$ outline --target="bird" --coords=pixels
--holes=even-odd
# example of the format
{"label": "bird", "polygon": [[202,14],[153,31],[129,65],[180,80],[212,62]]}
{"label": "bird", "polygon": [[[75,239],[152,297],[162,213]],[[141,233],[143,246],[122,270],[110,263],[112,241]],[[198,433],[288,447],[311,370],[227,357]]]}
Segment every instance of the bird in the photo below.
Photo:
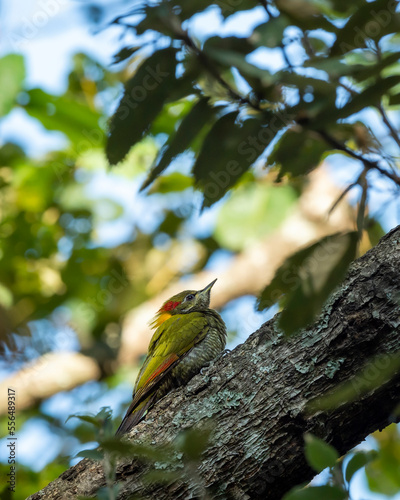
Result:
{"label": "bird", "polygon": [[165,301],[150,323],[150,327],[155,330],[148,347],[148,352],[134,385],[132,401],[116,433],[118,435],[125,434],[141,421],[154,404],[173,389],[185,384],[196,374],[224,351],[227,333],[225,324],[219,313],[209,307],[211,289],[217,280],[216,279],[201,290],[185,290]]}

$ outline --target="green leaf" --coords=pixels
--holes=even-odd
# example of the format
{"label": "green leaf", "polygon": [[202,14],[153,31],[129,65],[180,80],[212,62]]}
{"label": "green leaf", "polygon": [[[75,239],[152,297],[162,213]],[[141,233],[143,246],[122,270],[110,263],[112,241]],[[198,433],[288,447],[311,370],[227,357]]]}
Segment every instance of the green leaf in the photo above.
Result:
{"label": "green leaf", "polygon": [[203,50],[206,55],[223,67],[227,68],[236,67],[240,72],[250,76],[262,78],[267,71],[256,66],[246,61],[246,56],[254,50],[254,46],[246,38],[228,37],[224,38],[218,37],[212,37],[207,40],[204,45]]}
{"label": "green leaf", "polygon": [[297,487],[285,495],[281,500],[344,500],[347,496],[343,490],[336,486],[324,485],[326,486],[313,486],[309,487],[307,486],[300,489]]}
{"label": "green leaf", "polygon": [[318,473],[328,467],[334,467],[340,456],[336,449],[319,438],[310,433],[304,435],[305,445],[305,454],[308,464]]}
{"label": "green leaf", "polygon": [[183,218],[176,214],[172,211],[167,211],[164,219],[161,223],[158,230],[161,232],[165,233],[172,237],[176,237],[179,230],[184,222],[184,218]]}
{"label": "green leaf", "polygon": [[192,177],[183,174],[179,172],[174,172],[169,175],[158,177],[149,191],[149,194],[157,193],[161,193],[163,194],[173,192],[180,192],[193,186],[193,181]]}
{"label": "green leaf", "polygon": [[215,111],[208,103],[208,99],[200,99],[183,119],[178,129],[174,135],[170,137],[166,144],[163,148],[155,165],[141,188],[144,189],[150,185],[168,166],[173,160],[177,156],[189,148],[192,142],[200,132],[214,117]]}
{"label": "green leaf", "polygon": [[347,482],[350,482],[352,478],[357,471],[376,458],[377,454],[376,450],[371,450],[367,452],[355,452],[354,454],[347,464],[345,474],[345,478]]}
{"label": "green leaf", "polygon": [[112,411],[110,407],[102,407],[98,413],[95,416],[87,414],[73,414],[68,416],[66,422],[73,418],[77,418],[80,420],[91,424],[98,428],[103,427],[105,422],[111,420]]}
{"label": "green leaf", "polygon": [[325,302],[333,291],[342,281],[351,262],[355,258],[357,245],[357,231],[343,234],[335,234],[324,238],[289,257],[277,271],[271,283],[263,290],[258,303],[258,310],[263,310],[280,300],[284,308],[279,317],[278,322],[279,326],[288,336],[311,323],[320,312]]}
{"label": "green leaf", "polygon": [[135,144],[146,134],[151,123],[159,113],[175,87],[182,83],[176,79],[176,48],[169,47],[164,49],[157,51],[140,65],[133,77],[126,83],[124,94],[114,115],[111,120],[108,140],[106,147],[106,153],[110,164],[115,164],[122,160],[131,148]]}
{"label": "green leaf", "polygon": [[188,430],[181,433],[177,438],[176,442],[177,446],[185,455],[189,460],[195,461],[199,461],[202,454],[208,446],[211,433],[211,429],[205,429],[201,430],[199,429],[193,428]]}
{"label": "green leaf", "polygon": [[[385,355],[378,355],[366,364],[367,365],[350,379],[336,385],[334,389],[326,394],[319,396],[307,404],[307,411],[311,413],[318,411],[329,411],[349,402],[359,400],[362,395],[374,390],[391,380],[400,367],[400,357],[393,356],[389,361],[385,359]],[[375,374],[371,378],[371,372]]]}
{"label": "green leaf", "polygon": [[114,58],[112,62],[113,64],[117,64],[131,57],[134,53],[138,51],[141,47],[139,44],[138,46],[134,46],[126,47],[123,48],[117,53],[113,56]]}
{"label": "green leaf", "polygon": [[100,451],[97,449],[85,449],[87,450],[83,450],[78,453],[77,453],[76,457],[80,457],[87,458],[95,460],[102,460],[104,457],[104,453]]}
{"label": "green leaf", "polygon": [[336,28],[323,14],[322,10],[323,2],[313,2],[309,0],[277,0],[275,3],[281,13],[286,15],[293,24],[303,30],[312,30],[321,29],[330,32],[335,32]]}
{"label": "green leaf", "polygon": [[399,106],[400,104],[400,93],[396,93],[398,94],[390,95],[389,98],[389,106]]}
{"label": "green leaf", "polygon": [[0,59],[0,86],[1,90],[0,97],[0,117],[9,113],[15,104],[17,96],[22,89],[25,76],[25,70],[24,59],[22,55],[12,54],[8,54]]}
{"label": "green leaf", "polygon": [[54,96],[49,94],[38,88],[27,91],[29,97],[29,101],[24,107],[28,114],[40,121],[43,126],[49,130],[55,130],[63,132],[74,144],[79,151],[101,146],[103,143],[103,134],[99,125],[100,113],[91,109],[86,105],[82,104],[77,101],[65,96]]}
{"label": "green leaf", "polygon": [[170,484],[174,482],[179,481],[182,477],[182,472],[179,470],[152,469],[151,469],[143,474],[143,481],[147,484],[153,486],[158,483],[165,484]]}
{"label": "green leaf", "polygon": [[152,123],[149,132],[152,135],[156,135],[161,133],[171,137],[175,134],[178,127],[182,120],[191,110],[194,104],[193,100],[187,99],[181,99],[178,101],[166,103],[163,107],[160,113]]}
{"label": "green leaf", "polygon": [[156,461],[162,461],[169,462],[174,458],[172,452],[171,448],[166,446],[162,447],[149,444],[138,444],[121,439],[115,436],[110,436],[110,437],[101,441],[101,447],[108,452],[121,456],[133,457],[136,456],[153,462]]}
{"label": "green leaf", "polygon": [[226,37],[215,36],[207,39],[204,44],[203,51],[208,55],[219,54],[223,52],[232,52],[239,53],[243,55],[246,55],[252,52],[254,48],[247,38],[242,38],[234,36]]}
{"label": "green leaf", "polygon": [[294,176],[302,175],[308,173],[320,164],[322,155],[330,150],[329,145],[316,133],[296,126],[296,128],[289,129],[281,138],[277,143],[268,158],[268,164],[272,165],[276,164],[279,165],[279,178],[281,178],[286,174],[291,174]]}
{"label": "green leaf", "polygon": [[273,18],[262,24],[256,27],[253,32],[249,39],[253,43],[257,46],[263,46],[271,48],[279,47],[282,43],[282,40],[285,29],[287,28],[289,24],[288,19],[282,15],[276,18]]}
{"label": "green leaf", "polygon": [[242,12],[245,11],[250,10],[259,5],[259,2],[256,0],[240,0],[240,2],[233,2],[225,0],[223,0],[216,2],[212,2],[217,4],[221,10],[221,14],[225,19],[231,15],[238,15],[238,12]]}
{"label": "green leaf", "polygon": [[263,117],[266,121],[267,114],[259,115],[249,118],[240,124],[236,123],[238,113],[234,111],[222,116],[214,125],[205,139],[202,148],[193,168],[193,173],[204,194],[203,206],[208,207],[223,197],[224,195],[251,166],[275,136],[276,130],[270,130],[263,126]]}

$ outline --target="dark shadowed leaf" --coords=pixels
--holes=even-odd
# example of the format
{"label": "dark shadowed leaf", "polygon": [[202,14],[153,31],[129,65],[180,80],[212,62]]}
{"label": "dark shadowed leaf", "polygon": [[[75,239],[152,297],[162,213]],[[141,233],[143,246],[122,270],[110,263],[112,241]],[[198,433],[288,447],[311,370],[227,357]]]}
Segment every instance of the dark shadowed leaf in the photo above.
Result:
{"label": "dark shadowed leaf", "polygon": [[144,189],[148,186],[165,170],[175,157],[187,150],[192,142],[202,129],[206,125],[214,119],[215,110],[209,104],[207,99],[200,99],[183,119],[178,129],[174,135],[170,137],[166,144],[162,149],[156,164],[151,171],[148,177],[140,189]]}
{"label": "dark shadowed leaf", "polygon": [[[261,115],[249,118],[240,124],[236,123],[237,111],[225,115],[216,122],[204,141],[202,148],[193,168],[193,173],[204,194],[203,206],[210,206],[224,196],[224,195],[250,167],[274,137],[275,133],[271,132],[266,128],[262,128],[263,122]],[[267,119],[263,117],[267,123]]]}
{"label": "dark shadowed leaf", "polygon": [[250,37],[250,41],[257,46],[263,46],[271,48],[275,48],[281,45],[284,31],[289,24],[288,19],[283,15],[276,18],[273,18],[262,24],[256,27],[254,31]]}
{"label": "dark shadowed leaf", "polygon": [[202,430],[193,428],[181,433],[177,438],[176,443],[178,448],[184,453],[188,460],[198,461],[200,458],[203,452],[207,447],[211,434],[211,430],[209,429]]}
{"label": "dark shadowed leaf", "polygon": [[104,457],[104,453],[101,451],[97,449],[85,449],[87,450],[83,450],[78,453],[77,453],[76,457],[80,457],[92,459],[97,460],[102,460]]}
{"label": "dark shadowed leaf", "polygon": [[258,67],[250,63],[246,60],[246,56],[252,52],[255,48],[246,38],[226,37],[227,38],[216,37],[212,37],[205,42],[203,50],[206,55],[219,65],[226,68],[234,67],[246,75],[262,78],[264,76],[265,70]]}
{"label": "dark shadowed leaf", "polygon": [[86,415],[72,414],[71,416],[70,414],[66,420],[67,423],[70,419],[75,418],[77,418],[82,421],[89,423],[97,427],[101,427],[102,424],[101,421],[94,416]]}
{"label": "dark shadowed leaf", "polygon": [[296,129],[291,129],[286,132],[277,143],[268,158],[268,165],[278,164],[280,169],[279,174],[280,178],[287,174],[294,176],[306,174],[319,165],[323,154],[330,150],[329,145],[320,137],[315,132],[299,129],[296,126]]}
{"label": "dark shadowed leaf", "polygon": [[392,106],[399,106],[400,104],[400,93],[395,93],[397,94],[391,95],[389,97],[389,105]]}
{"label": "dark shadowed leaf", "polygon": [[218,54],[222,52],[234,52],[246,55],[252,52],[254,48],[248,40],[247,38],[231,37],[225,37],[213,36],[215,37],[208,38],[204,44],[203,49],[204,52],[209,55]]}
{"label": "dark shadowed leaf", "polygon": [[3,116],[10,112],[14,104],[18,94],[21,91],[25,75],[25,69],[23,55],[9,54],[0,59],[0,86],[1,90],[0,97],[0,116]]}
{"label": "dark shadowed leaf", "polygon": [[[400,52],[396,51],[387,55],[383,54],[380,58],[376,57],[371,61],[368,61],[368,64],[361,65],[357,64],[353,65],[354,69],[350,74],[356,81],[361,82],[366,79],[372,77],[376,77],[389,76],[384,74],[383,70],[391,66],[395,65],[396,70],[398,70],[398,63],[400,59]],[[350,68],[352,68],[350,64],[346,65]],[[347,58],[351,61],[350,57]],[[394,72],[397,73],[398,71]]]}
{"label": "dark shadowed leaf", "polygon": [[337,234],[325,237],[316,243],[298,252],[289,258],[277,271],[273,280],[263,291],[259,299],[258,309],[262,310],[270,306],[279,300],[284,307],[277,324],[286,334],[290,335],[311,323],[331,293],[340,283],[343,279],[350,263],[355,258],[357,245],[357,232],[352,232],[343,234]]}
{"label": "dark shadowed leaf", "polygon": [[305,445],[305,454],[308,464],[318,473],[326,468],[335,466],[336,462],[339,458],[339,454],[336,449],[319,438],[310,433],[304,435]]}
{"label": "dark shadowed leaf", "polygon": [[143,460],[155,461],[157,460],[169,462],[171,458],[171,447],[165,446],[166,447],[156,446],[149,444],[139,444],[121,439],[115,436],[112,436],[101,441],[101,446],[105,451],[116,454],[120,456],[137,457]]}
{"label": "dark shadowed leaf", "polygon": [[134,75],[126,84],[124,94],[115,113],[110,121],[110,130],[106,150],[108,160],[111,164],[115,164],[122,160],[133,145],[139,141],[146,133],[151,123],[161,110],[172,90],[178,83],[175,75],[176,69],[176,49],[170,47],[156,52],[142,63]]}
{"label": "dark shadowed leaf", "polygon": [[145,473],[143,477],[144,482],[153,486],[158,483],[163,484],[170,484],[181,479],[182,477],[182,472],[180,471],[161,469],[152,469]]}
{"label": "dark shadowed leaf", "polygon": [[174,238],[179,230],[184,222],[184,219],[172,211],[167,211],[164,219],[161,223],[159,227],[159,232],[168,234],[170,236]]}
{"label": "dark shadowed leaf", "polygon": [[114,55],[113,64],[116,64],[121,62],[131,57],[135,52],[141,48],[141,46],[132,46],[128,47],[125,47],[119,51],[119,52]]}

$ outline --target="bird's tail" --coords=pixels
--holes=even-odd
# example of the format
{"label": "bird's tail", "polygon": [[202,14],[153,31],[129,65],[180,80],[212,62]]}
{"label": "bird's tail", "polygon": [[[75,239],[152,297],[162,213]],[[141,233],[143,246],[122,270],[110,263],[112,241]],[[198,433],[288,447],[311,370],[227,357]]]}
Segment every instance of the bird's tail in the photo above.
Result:
{"label": "bird's tail", "polygon": [[154,394],[143,401],[133,408],[132,409],[132,405],[129,407],[121,423],[116,432],[116,435],[121,435],[126,433],[139,423],[144,416],[147,410],[153,405],[155,398],[155,394]]}

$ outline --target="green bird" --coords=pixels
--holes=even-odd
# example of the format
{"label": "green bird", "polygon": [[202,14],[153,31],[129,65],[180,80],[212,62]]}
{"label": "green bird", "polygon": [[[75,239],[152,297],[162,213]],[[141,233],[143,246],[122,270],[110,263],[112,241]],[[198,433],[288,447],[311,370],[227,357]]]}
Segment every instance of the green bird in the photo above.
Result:
{"label": "green bird", "polygon": [[164,303],[157,313],[150,325],[155,331],[149,345],[147,356],[136,380],[133,392],[133,400],[126,413],[116,433],[122,434],[127,432],[139,423],[149,409],[172,389],[185,384],[206,365],[224,350],[226,341],[226,327],[220,315],[214,310],[209,308],[211,289],[216,279],[200,291],[186,290],[172,297]]}

